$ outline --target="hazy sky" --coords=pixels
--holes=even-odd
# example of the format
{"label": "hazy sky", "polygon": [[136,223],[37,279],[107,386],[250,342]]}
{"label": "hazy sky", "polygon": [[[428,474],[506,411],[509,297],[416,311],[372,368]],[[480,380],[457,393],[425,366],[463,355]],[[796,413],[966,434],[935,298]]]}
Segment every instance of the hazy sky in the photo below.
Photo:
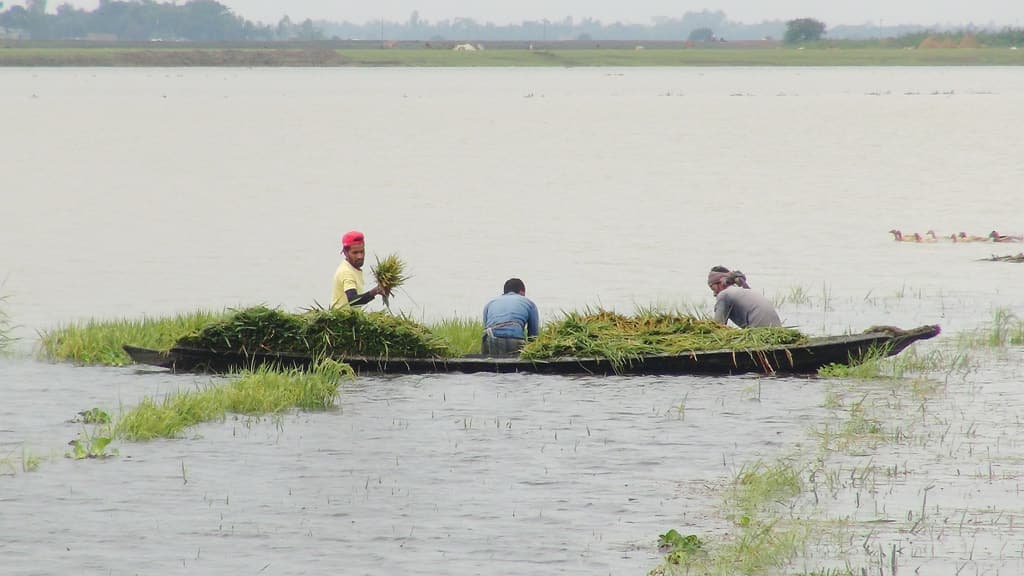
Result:
{"label": "hazy sky", "polygon": [[[433,21],[446,18],[465,17],[501,24],[526,20],[560,20],[570,15],[576,18],[591,17],[607,22],[649,23],[656,16],[679,16],[688,11],[721,10],[732,20],[746,23],[807,17],[817,18],[828,25],[869,23],[889,25],[902,24],[989,24],[1019,26],[1024,22],[1024,0],[862,0],[858,1],[820,0],[373,0],[219,0],[245,19],[273,24],[286,14],[294,21],[306,19],[347,20],[360,23],[381,18],[404,21],[413,10],[418,10],[421,18]],[[53,12],[58,4],[68,3],[80,8],[95,9],[99,0],[49,0],[48,9]],[[24,4],[24,0],[5,0],[5,6]]]}

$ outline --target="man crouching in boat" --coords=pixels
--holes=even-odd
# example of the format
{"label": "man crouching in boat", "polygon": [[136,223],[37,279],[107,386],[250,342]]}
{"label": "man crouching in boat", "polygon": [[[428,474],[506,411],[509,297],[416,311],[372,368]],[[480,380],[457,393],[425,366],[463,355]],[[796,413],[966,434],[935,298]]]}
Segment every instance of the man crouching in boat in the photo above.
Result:
{"label": "man crouching in boat", "polygon": [[342,253],[346,259],[338,266],[333,279],[332,300],[331,307],[359,306],[370,302],[382,291],[376,286],[363,293],[363,273],[362,268],[365,258],[365,239],[363,233],[356,231],[350,231],[342,237]]}
{"label": "man crouching in boat", "polygon": [[491,300],[484,308],[483,321],[485,329],[482,339],[481,352],[487,356],[513,356],[518,354],[524,345],[526,337],[535,337],[538,333],[539,319],[538,310],[535,304],[525,296],[526,290],[523,280],[512,278],[505,282],[502,295]]}
{"label": "man crouching in boat", "polygon": [[781,321],[774,307],[766,297],[750,289],[744,274],[739,271],[731,271],[721,266],[715,266],[708,275],[708,284],[716,297],[714,312],[715,321],[725,325],[729,319],[740,328],[775,326],[781,326]]}

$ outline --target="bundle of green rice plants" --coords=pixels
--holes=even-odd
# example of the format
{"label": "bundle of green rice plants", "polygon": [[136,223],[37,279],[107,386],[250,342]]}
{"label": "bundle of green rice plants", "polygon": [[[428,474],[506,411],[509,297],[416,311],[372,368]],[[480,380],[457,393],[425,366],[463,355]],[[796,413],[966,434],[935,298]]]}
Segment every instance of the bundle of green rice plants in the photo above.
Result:
{"label": "bundle of green rice plants", "polygon": [[676,354],[708,350],[759,350],[778,345],[799,343],[806,339],[797,331],[789,328],[773,327],[746,329],[741,330],[727,327],[710,320],[674,313],[645,310],[634,316],[627,316],[601,309],[594,311],[588,309],[584,312],[568,312],[561,321],[548,324],[538,337],[526,345],[520,356],[525,359],[538,360],[559,357],[598,357],[610,359],[618,367],[641,355]]}
{"label": "bundle of green rice plants", "polygon": [[225,319],[211,323],[199,330],[180,339],[176,345],[213,350],[228,350],[240,352],[300,352],[305,350],[302,340],[305,323],[302,318],[296,315],[263,306],[258,306],[236,311]]}
{"label": "bundle of green rice plants", "polygon": [[356,308],[347,307],[307,312],[303,339],[311,354],[328,357],[342,357],[350,355],[394,357],[442,357],[452,355],[451,349],[444,340],[431,332],[424,326],[404,316],[380,312],[367,313]]}
{"label": "bundle of green rice plants", "polygon": [[375,279],[377,286],[382,290],[384,304],[389,306],[389,299],[394,289],[404,284],[410,278],[406,273],[406,264],[395,254],[391,254],[382,259],[378,257],[376,261],[376,265],[370,269]]}

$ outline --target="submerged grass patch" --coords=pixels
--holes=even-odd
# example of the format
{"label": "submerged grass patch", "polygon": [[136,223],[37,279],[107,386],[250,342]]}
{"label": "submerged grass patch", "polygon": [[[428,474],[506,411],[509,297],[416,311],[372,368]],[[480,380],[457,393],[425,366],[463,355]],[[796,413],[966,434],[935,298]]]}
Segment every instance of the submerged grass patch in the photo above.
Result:
{"label": "submerged grass patch", "polygon": [[0,295],[0,353],[6,352],[13,344],[16,340],[11,336],[14,327],[11,322],[9,314],[7,311],[7,295]]}
{"label": "submerged grass patch", "polygon": [[322,362],[311,372],[292,370],[283,372],[264,366],[252,371],[241,372],[238,378],[225,385],[208,387],[197,390],[170,394],[160,401],[147,397],[135,408],[123,415],[113,428],[113,436],[131,441],[144,441],[153,439],[178,437],[186,429],[197,424],[222,419],[229,413],[252,415],[277,414],[293,408],[308,410],[325,410],[334,407],[338,398],[341,378],[355,376],[349,365],[327,360]]}
{"label": "submerged grass patch", "polygon": [[41,334],[40,355],[50,360],[67,361],[83,364],[120,366],[130,364],[131,360],[121,347],[126,344],[161,350],[167,350],[181,337],[223,317],[226,313],[198,310],[191,313],[166,318],[134,320],[123,319],[106,321],[93,319],[60,327]]}
{"label": "submerged grass patch", "polygon": [[954,373],[967,373],[975,369],[976,363],[970,355],[964,352],[949,352],[941,350],[935,350],[922,354],[913,347],[897,356],[887,356],[885,347],[873,347],[858,360],[844,364],[831,364],[821,367],[818,371],[819,376],[825,378],[846,378],[859,380],[890,379],[898,380],[913,375],[928,373],[944,372],[947,376]]}
{"label": "submerged grass patch", "polygon": [[710,320],[674,313],[640,310],[636,316],[626,316],[601,309],[594,311],[570,312],[560,321],[548,324],[534,341],[529,342],[524,348],[521,355],[524,359],[545,359],[563,356],[608,358],[620,366],[641,355],[665,354],[678,354],[701,350],[756,350],[778,345],[799,343],[807,340],[799,331],[790,328],[774,327],[739,329],[727,327]]}
{"label": "submerged grass patch", "polygon": [[348,355],[426,357],[451,356],[452,351],[446,342],[424,326],[406,317],[383,312],[366,312],[352,307],[308,310],[300,315],[260,306],[237,311],[220,321],[208,325],[179,340],[177,345],[214,350],[231,350],[245,353],[258,352],[281,352],[309,354],[315,357],[343,357]]}
{"label": "submerged grass patch", "polygon": [[656,575],[696,574],[709,575],[758,574],[788,565],[803,547],[810,531],[804,522],[783,520],[777,513],[778,508],[788,508],[803,489],[801,470],[790,461],[781,460],[773,464],[758,462],[739,471],[724,497],[726,516],[736,525],[737,533],[716,542],[704,542],[696,535],[681,536],[673,529],[660,537],[659,544],[670,548],[663,562],[649,574]]}
{"label": "submerged grass patch", "polygon": [[985,328],[961,333],[958,339],[958,345],[962,348],[1000,348],[1008,346],[1024,345],[1024,320],[1019,318],[1009,310],[1004,308],[994,310],[992,322]]}

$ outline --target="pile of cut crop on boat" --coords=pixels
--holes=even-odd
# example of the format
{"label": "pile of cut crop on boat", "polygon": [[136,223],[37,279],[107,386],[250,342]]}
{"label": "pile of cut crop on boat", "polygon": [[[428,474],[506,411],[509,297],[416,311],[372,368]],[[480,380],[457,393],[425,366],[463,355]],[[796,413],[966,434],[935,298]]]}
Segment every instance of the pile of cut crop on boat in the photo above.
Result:
{"label": "pile of cut crop on boat", "polygon": [[522,359],[540,360],[562,357],[605,357],[620,366],[639,356],[665,354],[673,355],[705,350],[757,350],[773,346],[803,343],[808,339],[796,329],[777,327],[738,329],[727,327],[710,320],[672,313],[654,312],[641,312],[634,316],[627,316],[604,310],[566,313],[564,320],[547,324],[537,338],[526,345],[521,354]]}
{"label": "pile of cut crop on boat", "polygon": [[445,357],[453,355],[447,343],[424,326],[404,317],[382,312],[366,312],[352,307],[311,310],[298,315],[260,306],[237,311],[225,319],[211,324],[178,340],[177,346],[246,353],[259,352],[273,352],[307,354],[316,357],[375,356],[402,357]]}

